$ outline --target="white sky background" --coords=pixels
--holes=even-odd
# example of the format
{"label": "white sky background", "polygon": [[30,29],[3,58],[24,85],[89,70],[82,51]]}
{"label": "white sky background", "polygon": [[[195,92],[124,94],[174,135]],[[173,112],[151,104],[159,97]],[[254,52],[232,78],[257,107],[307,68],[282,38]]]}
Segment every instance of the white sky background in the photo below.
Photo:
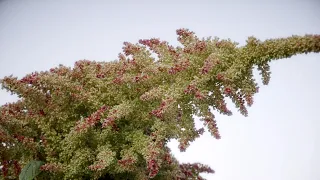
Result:
{"label": "white sky background", "polygon": [[[253,35],[261,39],[289,36],[293,34],[300,35],[307,33],[320,33],[320,1],[315,0],[277,1],[273,0],[265,1],[225,1],[221,0],[175,1],[162,0],[156,1],[119,1],[98,0],[94,1],[72,0],[67,1],[57,0],[53,1],[29,0],[0,0],[0,78],[12,74],[20,77],[33,71],[47,70],[59,64],[73,66],[74,62],[81,59],[107,61],[116,59],[124,41],[136,43],[139,39],[158,37],[171,43],[177,45],[175,30],[179,28],[188,28],[196,33],[199,37],[216,36],[223,38],[230,38],[243,44],[248,36]],[[245,118],[235,111],[233,117],[217,116],[222,140],[215,140],[206,134],[195,142],[185,153],[178,153],[177,144],[172,143],[173,151],[179,160],[186,162],[199,162],[211,165],[217,172],[213,175],[205,175],[207,179],[226,180],[320,180],[320,125],[319,121],[320,81],[320,54],[296,55],[294,58],[271,62],[272,75],[270,85],[261,87],[260,93],[255,96],[255,103],[249,110],[249,117]],[[0,105],[17,99],[2,90],[0,94]]]}

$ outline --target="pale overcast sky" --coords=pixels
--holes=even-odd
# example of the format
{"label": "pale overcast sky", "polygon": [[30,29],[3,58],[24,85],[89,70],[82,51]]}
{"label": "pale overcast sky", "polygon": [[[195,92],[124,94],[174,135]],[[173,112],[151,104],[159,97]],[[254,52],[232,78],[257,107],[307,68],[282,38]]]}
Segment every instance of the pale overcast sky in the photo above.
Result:
{"label": "pale overcast sky", "polygon": [[[158,37],[171,43],[177,45],[175,30],[179,28],[188,28],[197,33],[199,37],[216,36],[223,38],[230,38],[243,44],[248,36],[253,35],[262,39],[289,36],[293,34],[300,35],[307,33],[320,33],[320,0],[277,1],[273,0],[259,1],[192,0],[171,0],[148,1],[102,0],[0,0],[0,78],[12,74],[21,77],[28,72],[46,70],[59,64],[71,66],[78,60],[83,59],[107,61],[116,59],[124,41],[136,43],[140,38]],[[208,164],[216,170],[216,174],[204,176],[210,180],[320,180],[320,124],[319,119],[320,85],[320,54],[310,54],[296,56],[292,58],[278,61],[271,63],[272,76],[270,85],[261,87],[260,93],[255,96],[255,103],[249,110],[249,117],[245,118],[237,113],[231,117],[217,116],[222,139],[216,141],[207,134],[193,143],[186,153],[178,153],[177,144],[171,142],[171,147],[179,160],[185,162],[200,162]],[[16,99],[4,91],[0,91],[0,105]]]}

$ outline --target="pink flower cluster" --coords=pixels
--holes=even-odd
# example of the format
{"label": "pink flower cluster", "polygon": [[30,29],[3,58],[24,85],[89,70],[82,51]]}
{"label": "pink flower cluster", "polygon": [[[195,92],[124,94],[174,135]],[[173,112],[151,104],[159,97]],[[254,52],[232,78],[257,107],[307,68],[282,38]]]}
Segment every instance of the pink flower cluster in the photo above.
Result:
{"label": "pink flower cluster", "polygon": [[157,159],[158,154],[159,153],[154,150],[152,149],[151,148],[150,153],[151,155],[148,161],[147,160],[147,165],[149,174],[149,178],[153,178],[154,177],[158,174],[159,170],[159,166],[156,159]]}
{"label": "pink flower cluster", "polygon": [[62,171],[62,167],[59,165],[55,163],[49,163],[42,165],[40,168],[40,170],[45,171],[52,172],[50,173],[58,172]]}
{"label": "pink flower cluster", "polygon": [[189,85],[188,85],[186,89],[184,91],[185,94],[194,94],[196,98],[200,100],[205,98],[205,97],[199,90],[195,85],[191,84]]}
{"label": "pink flower cluster", "polygon": [[43,109],[42,109],[40,110],[39,111],[39,115],[41,116],[45,116],[46,115]]}
{"label": "pink flower cluster", "polygon": [[[147,165],[149,174],[149,178],[153,178],[154,177],[158,174],[160,166],[158,160],[159,156],[161,155],[160,152],[161,150],[166,149],[167,153],[170,150],[165,148],[167,147],[164,147],[164,140],[161,139],[160,140],[158,135],[159,131],[157,131],[151,133],[151,139],[154,141],[149,144],[149,150],[148,152],[149,156],[147,158]],[[165,157],[168,163],[171,163],[171,158],[169,157]],[[162,156],[161,158],[163,158]]]}
{"label": "pink flower cluster", "polygon": [[103,129],[104,128],[108,126],[112,126],[115,130],[116,128],[115,121],[117,117],[117,114],[115,113],[119,112],[117,110],[113,110],[104,121],[102,125]]}
{"label": "pink flower cluster", "polygon": [[201,74],[206,74],[213,68],[214,64],[213,62],[209,61],[205,61],[204,65],[201,70]]}
{"label": "pink flower cluster", "polygon": [[245,96],[246,101],[249,107],[250,106],[252,105],[254,101],[252,96],[250,95],[246,95],[248,96]]}
{"label": "pink flower cluster", "polygon": [[12,136],[20,142],[23,142],[25,138],[26,137],[21,135],[15,134],[16,135]]}
{"label": "pink flower cluster", "polygon": [[98,78],[105,78],[105,75],[103,73],[99,73],[95,76]]}
{"label": "pink flower cluster", "polygon": [[146,75],[139,75],[134,77],[133,82],[139,82],[143,80],[145,80],[149,78],[149,76],[145,74]]}
{"label": "pink flower cluster", "polygon": [[177,29],[176,32],[176,34],[180,37],[178,38],[183,38],[188,37],[193,35],[194,33],[188,30],[189,29],[182,28],[181,29]]}
{"label": "pink flower cluster", "polygon": [[216,122],[214,115],[210,112],[208,112],[209,115],[208,116],[204,118],[204,124],[207,125],[208,128],[211,134],[217,139],[221,139],[221,138]]}
{"label": "pink flower cluster", "polygon": [[140,51],[140,47],[137,46],[133,44],[128,42],[124,42],[123,45],[124,43],[124,47],[122,48],[124,53],[125,53],[126,56],[133,55],[138,52]]}
{"label": "pink flower cluster", "polygon": [[99,161],[99,162],[89,166],[89,169],[93,171],[97,171],[105,169],[106,165],[106,163],[102,160]]}
{"label": "pink flower cluster", "polygon": [[170,153],[165,153],[164,158],[165,163],[166,162],[170,165],[172,163],[172,159]]}
{"label": "pink flower cluster", "polygon": [[217,80],[223,80],[224,78],[224,76],[223,75],[219,73],[218,75],[217,73],[217,77],[216,75]]}
{"label": "pink flower cluster", "polygon": [[168,73],[173,75],[178,73],[179,72],[180,72],[186,69],[190,66],[190,64],[189,60],[184,60],[186,61],[182,61],[178,63],[174,64],[174,66],[169,69]]}
{"label": "pink flower cluster", "polygon": [[32,84],[33,84],[37,83],[39,79],[38,75],[40,75],[36,72],[35,72],[30,75],[25,76],[25,77],[20,80],[21,83]]}
{"label": "pink flower cluster", "polygon": [[199,173],[204,173],[202,172],[210,173],[214,173],[214,170],[213,170],[209,167],[199,163],[195,163],[193,164],[187,163],[189,164],[181,164],[179,167],[181,172],[183,173],[184,177],[178,177],[179,180],[186,179],[190,179],[187,177],[197,178],[198,180],[202,179],[199,175]]}
{"label": "pink flower cluster", "polygon": [[154,159],[152,159],[148,161],[148,165],[149,177],[151,178],[155,177],[158,173],[159,171],[159,167],[156,160]]}
{"label": "pink flower cluster", "polygon": [[92,62],[88,60],[80,60],[76,62],[75,63],[75,67],[79,68],[81,71],[83,70],[84,66],[87,66],[91,64]]}
{"label": "pink flower cluster", "polygon": [[123,81],[123,77],[121,76],[119,76],[115,78],[112,82],[115,84],[121,84]]}
{"label": "pink flower cluster", "polygon": [[225,100],[220,100],[222,101],[217,102],[217,109],[218,109],[224,114],[229,116],[233,114],[232,113],[227,107],[225,102],[223,101]]}
{"label": "pink flower cluster", "polygon": [[128,158],[126,159],[118,160],[118,164],[119,163],[121,167],[127,167],[135,163],[136,161],[132,158]]}
{"label": "pink flower cluster", "polygon": [[180,151],[181,152],[185,152],[187,147],[189,144],[189,142],[185,139],[183,140],[179,143],[178,147]]}
{"label": "pink flower cluster", "polygon": [[[178,147],[180,151],[181,152],[185,152],[187,147],[191,144],[188,143],[191,143],[189,142],[193,140],[189,137],[183,137],[179,140],[180,142],[178,146]],[[197,135],[195,136],[198,137],[204,133],[204,128],[199,128],[201,129],[196,130]]]}
{"label": "pink flower cluster", "polygon": [[153,38],[149,40],[148,39],[140,40],[139,39],[139,43],[149,47],[152,48],[152,47],[160,45],[161,41],[159,39]]}
{"label": "pink flower cluster", "polygon": [[22,143],[22,144],[31,149],[34,149],[35,148],[34,139],[35,138],[28,138],[28,137],[16,134],[14,134],[13,137],[18,140],[18,142]]}
{"label": "pink flower cluster", "polygon": [[157,117],[157,118],[161,118],[159,119],[163,118],[163,114],[164,112],[173,100],[172,98],[168,98],[168,99],[162,101],[159,108],[154,110],[151,110],[153,111],[149,113],[151,114]]}
{"label": "pink flower cluster", "polygon": [[[207,58],[205,61],[200,73],[202,74],[206,74],[215,66],[219,64],[220,64],[220,60],[217,59]],[[218,74],[217,78],[218,80],[222,80],[222,78],[221,74]]]}
{"label": "pink flower cluster", "polygon": [[205,41],[198,41],[195,45],[194,49],[196,52],[200,52],[204,50],[206,48],[206,44]]}
{"label": "pink flower cluster", "polygon": [[88,128],[93,126],[101,120],[101,116],[104,115],[102,114],[110,108],[108,107],[104,105],[105,106],[103,106],[97,111],[91,115],[89,117],[85,118],[84,122],[80,122],[78,121],[76,125],[75,130],[78,132],[80,132],[87,129]]}

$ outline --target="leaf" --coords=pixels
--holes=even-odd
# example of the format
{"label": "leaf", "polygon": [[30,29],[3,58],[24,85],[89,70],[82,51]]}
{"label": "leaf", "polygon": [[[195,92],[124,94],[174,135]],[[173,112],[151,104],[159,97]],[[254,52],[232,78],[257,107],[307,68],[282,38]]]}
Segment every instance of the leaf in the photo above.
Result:
{"label": "leaf", "polygon": [[25,166],[22,170],[19,176],[19,180],[33,180],[37,175],[41,173],[40,166],[41,166],[46,163],[39,161],[33,161],[35,160],[31,161],[26,165]]}

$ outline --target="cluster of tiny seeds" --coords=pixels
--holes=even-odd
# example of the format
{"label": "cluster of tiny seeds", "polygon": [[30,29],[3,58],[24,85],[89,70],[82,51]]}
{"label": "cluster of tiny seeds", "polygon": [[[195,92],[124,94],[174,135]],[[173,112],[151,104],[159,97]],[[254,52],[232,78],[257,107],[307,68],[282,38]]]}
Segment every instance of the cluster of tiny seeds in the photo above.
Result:
{"label": "cluster of tiny seeds", "polygon": [[186,69],[190,66],[190,64],[189,60],[184,60],[186,61],[182,61],[178,63],[174,64],[174,66],[169,69],[168,72],[169,74],[173,75],[178,73]]}
{"label": "cluster of tiny seeds", "polygon": [[51,172],[52,173],[57,172],[61,172],[63,170],[61,166],[62,165],[60,165],[56,163],[49,163],[42,165],[40,168],[40,170],[45,171]]}
{"label": "cluster of tiny seeds", "polygon": [[202,172],[210,173],[214,173],[214,172],[210,167],[197,163],[192,164],[188,163],[186,164],[182,164],[179,166],[182,173],[182,177],[180,177],[176,178],[180,180],[185,179],[194,178],[200,180],[198,179],[202,179],[200,175],[199,177],[199,173],[204,173]]}
{"label": "cluster of tiny seeds", "polygon": [[117,117],[116,114],[118,111],[114,109],[115,110],[112,110],[106,119],[104,119],[102,126],[104,128],[108,126],[112,126],[112,127],[116,128],[115,121]]}
{"label": "cluster of tiny seeds", "polygon": [[185,94],[194,94],[196,98],[197,99],[199,99],[200,100],[205,98],[205,95],[202,93],[200,91],[195,85],[191,84],[189,85],[188,85],[186,89],[184,91]]}
{"label": "cluster of tiny seeds", "polygon": [[101,118],[101,117],[105,111],[109,109],[107,106],[102,106],[99,110],[89,116],[90,117],[85,118],[84,122],[78,121],[76,126],[75,129],[78,132],[83,131],[89,128],[90,127],[94,126],[96,123],[100,122]]}
{"label": "cluster of tiny seeds", "polygon": [[38,73],[34,72],[30,75],[28,75],[20,80],[21,83],[32,84],[38,83],[36,82],[39,80]]}
{"label": "cluster of tiny seeds", "polygon": [[132,55],[138,52],[139,52],[140,48],[133,44],[128,42],[124,42],[123,45],[124,43],[123,51],[126,56]]}
{"label": "cluster of tiny seeds", "polygon": [[163,114],[167,108],[173,100],[172,98],[169,98],[161,102],[160,107],[156,109],[151,111],[150,114],[156,116],[156,117],[161,119],[162,117],[163,119]]}
{"label": "cluster of tiny seeds", "polygon": [[207,125],[208,128],[210,133],[217,139],[221,139],[221,137],[217,126],[216,121],[214,118],[214,115],[210,113],[211,115],[206,117],[205,119],[204,117],[204,121],[205,125]]}
{"label": "cluster of tiny seeds", "polygon": [[136,161],[132,158],[128,158],[124,159],[118,160],[118,165],[119,163],[121,167],[127,167],[135,163]]}
{"label": "cluster of tiny seeds", "polygon": [[99,162],[89,166],[89,169],[93,171],[99,171],[105,169],[106,165],[107,164],[103,161],[105,160],[99,160]]}

